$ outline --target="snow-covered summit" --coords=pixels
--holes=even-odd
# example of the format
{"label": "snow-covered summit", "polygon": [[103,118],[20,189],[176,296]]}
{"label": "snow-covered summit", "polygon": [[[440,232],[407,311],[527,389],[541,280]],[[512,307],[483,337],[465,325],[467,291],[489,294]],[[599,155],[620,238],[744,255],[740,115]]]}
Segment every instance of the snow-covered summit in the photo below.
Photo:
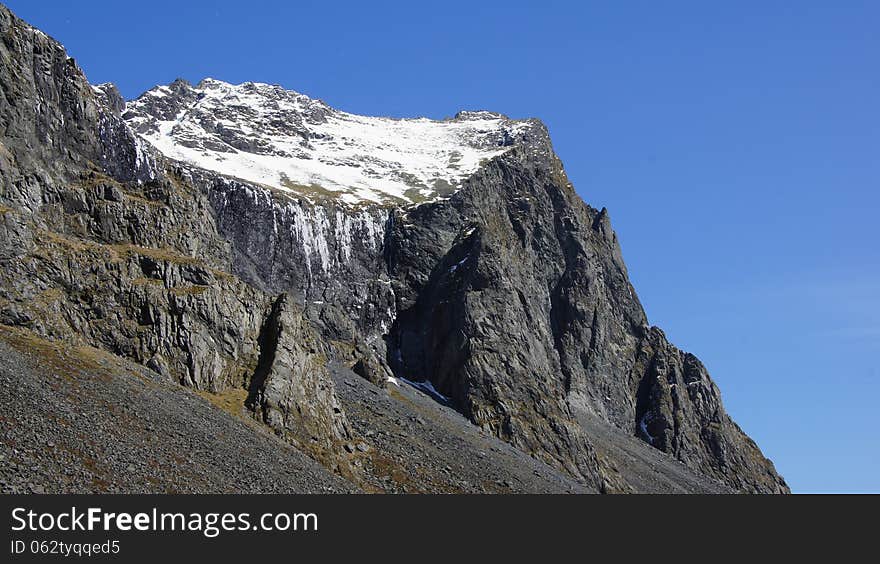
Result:
{"label": "snow-covered summit", "polygon": [[462,112],[448,120],[400,119],[361,116],[336,110],[317,99],[274,85],[248,82],[237,85],[207,78],[194,87],[182,80],[154,88],[126,105],[124,117],[134,131],[168,157],[222,174],[302,195],[311,199],[337,198],[345,202],[414,203],[448,196],[459,188],[463,179],[474,173],[483,161],[499,155],[536,133],[537,120],[515,121],[488,111]]}

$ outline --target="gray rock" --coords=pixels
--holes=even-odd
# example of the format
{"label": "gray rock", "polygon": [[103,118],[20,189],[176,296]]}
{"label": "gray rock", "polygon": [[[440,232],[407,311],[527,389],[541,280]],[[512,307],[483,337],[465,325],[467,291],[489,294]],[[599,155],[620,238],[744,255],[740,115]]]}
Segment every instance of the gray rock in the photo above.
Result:
{"label": "gray rock", "polygon": [[388,375],[382,366],[370,358],[361,358],[352,366],[351,370],[356,374],[375,385],[381,388],[387,388]]}
{"label": "gray rock", "polygon": [[[360,451],[345,411],[361,406],[341,401],[326,368],[331,362],[356,371],[371,398],[400,396],[399,389],[377,390],[391,375],[411,381],[468,419],[479,437],[505,442],[573,481],[589,491],[641,491],[664,488],[707,491],[703,478],[746,492],[788,492],[772,464],[724,412],[717,388],[698,359],[671,346],[660,330],[650,326],[629,279],[607,211],[592,209],[577,196],[554,153],[545,127],[533,119],[523,135],[486,140],[511,150],[487,162],[447,199],[404,207],[368,205],[353,207],[329,199],[318,204],[165,159],[137,137],[135,128],[150,128],[151,118],[172,115],[196,93],[184,80],[168,85],[169,94],[129,111],[112,84],[92,88],[61,46],[0,7],[0,313],[0,322],[41,338],[108,353],[95,367],[123,358],[146,366],[160,379],[200,391],[237,414],[246,405],[266,427],[355,483],[378,487],[388,481],[362,473],[358,465],[403,469],[399,461],[372,459],[373,451]],[[420,415],[425,425],[390,415],[380,436],[417,448],[408,438],[429,434],[444,453],[455,449],[434,436],[434,422]],[[265,148],[217,124],[224,116],[203,115],[214,142],[258,152]],[[332,109],[317,103],[278,127],[295,128],[309,120],[321,121]],[[645,478],[646,468],[664,468],[665,486]],[[690,470],[685,476],[656,461],[675,458]],[[263,96],[288,96],[282,89],[253,86]],[[360,412],[359,421],[385,421],[380,414]],[[391,480],[396,491],[416,487]],[[433,491],[429,480],[417,484],[420,491]]]}
{"label": "gray rock", "polygon": [[273,305],[261,331],[260,340],[260,356],[257,368],[250,383],[250,391],[247,403],[270,428],[282,432],[287,438],[337,471],[351,471],[346,458],[339,455],[340,447],[349,452],[353,450],[349,442],[352,437],[345,415],[335,393],[335,387],[327,369],[327,352],[318,335],[303,318],[299,309],[291,301],[288,295],[282,294]]}

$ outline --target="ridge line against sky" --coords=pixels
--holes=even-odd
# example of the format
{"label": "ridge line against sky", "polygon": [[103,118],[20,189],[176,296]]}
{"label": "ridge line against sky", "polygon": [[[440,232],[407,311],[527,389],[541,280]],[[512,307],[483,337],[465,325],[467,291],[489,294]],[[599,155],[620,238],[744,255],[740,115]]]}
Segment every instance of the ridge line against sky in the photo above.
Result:
{"label": "ridge line against sky", "polygon": [[127,99],[181,76],[194,83],[208,76],[232,82],[274,82],[361,115],[449,117],[462,109],[488,109],[516,118],[536,116],[546,123],[572,182],[589,205],[608,208],[634,285],[652,323],[662,327],[673,343],[701,357],[719,386],[728,411],[774,462],[794,491],[880,491],[880,442],[874,437],[874,398],[880,395],[880,369],[872,359],[880,350],[880,248],[877,244],[876,213],[880,206],[880,111],[880,33],[880,3],[746,1],[723,6],[701,2],[447,2],[439,6],[404,3],[323,3],[152,2],[149,6],[111,2],[57,3],[15,0],[5,3],[20,17],[61,41],[94,83],[114,81]]}

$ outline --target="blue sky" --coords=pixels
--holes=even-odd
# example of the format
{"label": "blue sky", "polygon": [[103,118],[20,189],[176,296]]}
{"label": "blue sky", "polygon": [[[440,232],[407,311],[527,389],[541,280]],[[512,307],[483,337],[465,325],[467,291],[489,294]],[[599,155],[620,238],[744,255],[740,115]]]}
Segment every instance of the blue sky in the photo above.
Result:
{"label": "blue sky", "polygon": [[606,2],[377,2],[43,2],[7,1],[15,12],[65,44],[93,82],[113,81],[128,98],[180,76],[195,83],[206,75],[231,82],[256,81],[282,84],[352,112],[374,115],[446,117],[461,109],[491,109],[516,117],[537,116],[546,122],[573,184],[589,204],[608,207],[634,284],[653,324],[660,325],[675,344],[700,356],[721,388],[727,409],[772,459],[796,492],[880,492],[880,445],[877,402],[880,395],[880,249],[877,244],[880,194],[880,3],[866,1]]}

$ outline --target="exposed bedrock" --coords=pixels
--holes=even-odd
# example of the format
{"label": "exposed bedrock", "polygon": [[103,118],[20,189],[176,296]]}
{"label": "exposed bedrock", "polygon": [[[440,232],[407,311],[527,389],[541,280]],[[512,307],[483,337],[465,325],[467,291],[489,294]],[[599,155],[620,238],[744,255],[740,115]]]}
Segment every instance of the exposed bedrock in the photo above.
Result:
{"label": "exposed bedrock", "polygon": [[328,348],[303,316],[301,311],[285,293],[275,300],[261,328],[259,338],[260,353],[256,369],[250,381],[247,405],[271,428],[336,471],[351,474],[351,469],[343,445],[353,437],[341,405],[336,397],[333,383],[328,370]]}
{"label": "exposed bedrock", "polygon": [[164,158],[135,134],[122,117],[125,104],[111,84],[93,88],[59,44],[0,9],[0,324],[25,327],[41,336],[93,346],[137,362],[175,382],[212,393],[236,393],[260,422],[343,474],[350,471],[351,431],[326,367],[333,361],[381,386],[390,375],[430,384],[475,425],[604,492],[632,490],[611,459],[595,448],[584,420],[600,421],[676,458],[689,468],[741,492],[785,492],[788,487],[759,449],[724,412],[718,389],[699,360],[669,344],[662,332],[650,325],[631,285],[607,211],[590,208],[575,192],[553,151],[546,128],[532,120],[516,139],[501,139],[499,156],[483,162],[456,193],[417,205],[348,204],[323,197],[319,200],[248,183]]}
{"label": "exposed bedrock", "polygon": [[[259,395],[253,409],[270,427],[293,441],[318,436],[318,447],[303,442],[305,451],[329,461],[339,470],[346,465],[342,439],[348,437],[332,381],[322,364],[325,354],[298,348],[307,324],[300,310],[287,308],[277,317],[278,296],[232,275],[233,247],[217,229],[217,218],[206,194],[178,169],[142,144],[118,116],[123,102],[111,84],[93,88],[57,42],[19,20],[0,5],[0,276],[0,324],[27,328],[41,336],[99,348],[139,362],[165,378],[198,390],[244,398],[249,388]],[[264,374],[265,329],[281,319],[284,323],[274,364]],[[291,358],[313,367],[312,371],[284,370]],[[301,331],[288,337],[298,321]]]}

